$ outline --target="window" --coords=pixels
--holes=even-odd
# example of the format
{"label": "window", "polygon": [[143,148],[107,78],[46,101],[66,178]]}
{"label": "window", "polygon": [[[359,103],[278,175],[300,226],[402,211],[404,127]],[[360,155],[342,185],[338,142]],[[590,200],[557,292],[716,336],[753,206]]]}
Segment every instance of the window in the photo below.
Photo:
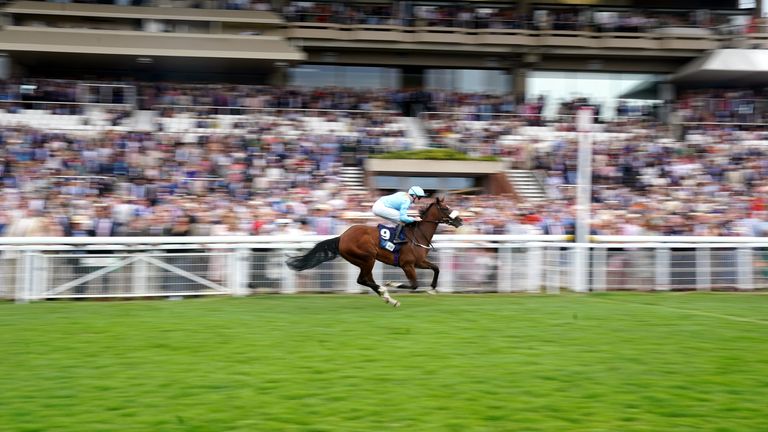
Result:
{"label": "window", "polygon": [[555,116],[561,104],[581,97],[588,98],[590,103],[600,104],[600,117],[605,118],[612,118],[616,111],[617,101],[621,94],[635,87],[639,84],[654,79],[656,75],[650,74],[628,73],[587,72],[561,71],[532,71],[528,74],[526,85],[527,98],[535,98],[541,95],[545,97],[544,116]]}
{"label": "window", "polygon": [[400,83],[400,71],[394,68],[378,67],[352,66],[322,65],[313,65],[309,64],[296,67],[289,70],[289,81],[290,85],[302,87],[324,87],[333,86],[351,88],[369,89],[398,88]]}
{"label": "window", "polygon": [[511,78],[505,71],[499,70],[465,69],[427,69],[425,72],[425,84],[427,89],[432,90],[447,90],[471,93],[482,93],[503,94],[511,92]]}
{"label": "window", "polygon": [[477,180],[473,177],[421,177],[395,176],[377,175],[372,177],[375,189],[392,190],[406,190],[413,185],[418,185],[427,191],[443,191],[462,190],[475,187]]}

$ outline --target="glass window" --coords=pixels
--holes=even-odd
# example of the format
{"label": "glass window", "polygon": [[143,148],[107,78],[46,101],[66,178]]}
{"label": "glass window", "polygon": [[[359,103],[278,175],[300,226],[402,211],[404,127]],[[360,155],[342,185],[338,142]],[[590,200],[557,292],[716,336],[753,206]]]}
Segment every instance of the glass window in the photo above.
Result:
{"label": "glass window", "polygon": [[447,90],[471,93],[482,93],[503,94],[511,92],[511,79],[508,73],[502,70],[466,69],[426,69],[424,81],[427,89],[432,90]]}
{"label": "glass window", "polygon": [[590,72],[556,71],[530,71],[526,80],[526,97],[530,99],[541,95],[545,97],[544,116],[555,116],[561,104],[577,98],[587,98],[591,104],[600,104],[600,114],[602,118],[609,119],[615,116],[618,99],[622,94],[644,82],[653,80],[657,78],[655,74],[628,73]]}
{"label": "glass window", "polygon": [[418,185],[427,191],[447,191],[468,189],[474,187],[476,182],[475,178],[469,177],[418,177],[377,175],[373,177],[374,186],[376,189],[391,190],[406,190],[413,185]]}
{"label": "glass window", "polygon": [[321,87],[334,86],[350,88],[372,89],[393,88],[398,88],[400,81],[400,71],[394,68],[355,66],[319,65],[307,64],[290,69],[288,73],[290,85],[302,87]]}
{"label": "glass window", "polygon": [[757,1],[755,0],[738,0],[738,8],[741,9],[751,9],[756,7]]}

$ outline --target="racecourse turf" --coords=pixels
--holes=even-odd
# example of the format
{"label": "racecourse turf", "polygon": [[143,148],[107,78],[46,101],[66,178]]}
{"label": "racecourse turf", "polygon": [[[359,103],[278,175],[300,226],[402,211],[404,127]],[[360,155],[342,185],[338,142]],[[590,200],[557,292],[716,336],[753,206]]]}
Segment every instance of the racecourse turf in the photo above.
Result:
{"label": "racecourse turf", "polygon": [[274,295],[243,298],[210,298],[175,301],[61,301],[26,304],[0,303],[0,431],[90,432],[241,431],[646,431],[768,432],[768,295],[725,293],[611,293],[582,295],[399,295],[404,305],[396,310],[370,295]]}

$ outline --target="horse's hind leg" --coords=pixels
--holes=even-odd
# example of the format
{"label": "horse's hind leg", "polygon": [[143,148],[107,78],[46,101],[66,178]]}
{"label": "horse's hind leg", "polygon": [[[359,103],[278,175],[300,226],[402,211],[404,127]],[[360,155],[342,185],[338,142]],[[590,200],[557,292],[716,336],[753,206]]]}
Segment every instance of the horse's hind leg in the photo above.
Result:
{"label": "horse's hind leg", "polygon": [[417,290],[418,286],[418,282],[415,268],[411,265],[408,265],[401,267],[409,281],[409,284],[392,282],[388,282],[384,285],[393,288]]}
{"label": "horse's hind leg", "polygon": [[395,307],[400,307],[400,302],[390,296],[386,287],[382,287],[377,284],[373,278],[372,272],[375,262],[376,261],[371,262],[366,262],[359,265],[360,273],[357,279],[357,283],[369,287],[378,295],[384,299],[387,304],[391,304]]}

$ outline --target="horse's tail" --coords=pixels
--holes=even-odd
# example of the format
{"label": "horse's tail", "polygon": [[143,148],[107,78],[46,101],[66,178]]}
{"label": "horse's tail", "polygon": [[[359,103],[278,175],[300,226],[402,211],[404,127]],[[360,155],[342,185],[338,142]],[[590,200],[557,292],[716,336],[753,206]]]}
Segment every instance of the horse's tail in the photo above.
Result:
{"label": "horse's tail", "polygon": [[339,254],[339,247],[340,237],[336,237],[322,241],[315,245],[310,251],[303,255],[289,258],[287,262],[288,267],[296,271],[300,271],[313,268],[324,262],[335,259]]}

